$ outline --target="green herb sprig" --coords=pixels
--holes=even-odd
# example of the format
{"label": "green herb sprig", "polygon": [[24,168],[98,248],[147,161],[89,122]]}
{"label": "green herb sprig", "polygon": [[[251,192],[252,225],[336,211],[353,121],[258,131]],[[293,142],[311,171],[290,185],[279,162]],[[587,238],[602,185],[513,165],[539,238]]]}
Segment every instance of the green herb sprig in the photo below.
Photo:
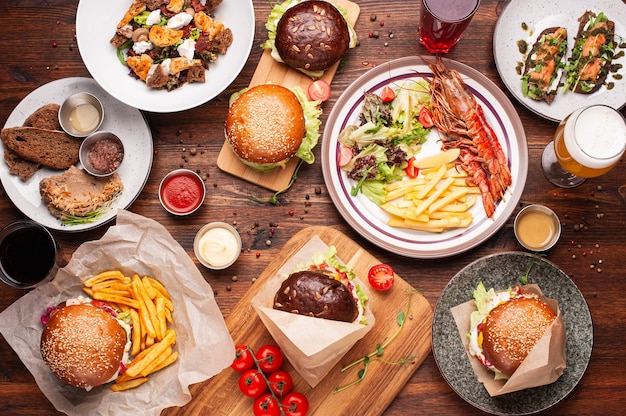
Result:
{"label": "green herb sprig", "polygon": [[274,205],[278,204],[278,196],[283,193],[290,189],[290,187],[296,182],[298,172],[304,161],[301,159],[298,164],[292,175],[291,179],[288,185],[283,189],[276,192],[270,197],[266,199],[261,199],[253,196],[249,198],[255,202],[262,203],[270,203]]}

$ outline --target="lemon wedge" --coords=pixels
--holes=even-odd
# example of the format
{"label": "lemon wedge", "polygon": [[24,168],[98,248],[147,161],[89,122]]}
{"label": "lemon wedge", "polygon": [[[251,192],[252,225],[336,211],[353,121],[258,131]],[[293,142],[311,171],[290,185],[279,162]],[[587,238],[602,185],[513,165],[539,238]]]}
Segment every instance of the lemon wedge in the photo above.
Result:
{"label": "lemon wedge", "polygon": [[420,169],[427,169],[440,166],[449,163],[453,162],[459,157],[460,153],[460,149],[454,148],[439,153],[416,160],[413,162],[414,166]]}

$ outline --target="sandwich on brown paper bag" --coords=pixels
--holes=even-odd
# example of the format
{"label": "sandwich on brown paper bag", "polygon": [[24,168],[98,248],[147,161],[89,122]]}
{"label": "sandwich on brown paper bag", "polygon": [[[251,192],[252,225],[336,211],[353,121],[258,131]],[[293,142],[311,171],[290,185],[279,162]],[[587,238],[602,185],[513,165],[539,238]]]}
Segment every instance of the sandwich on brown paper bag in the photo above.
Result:
{"label": "sandwich on brown paper bag", "polygon": [[480,363],[478,359],[470,354],[468,345],[469,343],[467,335],[470,330],[470,315],[476,309],[474,299],[450,309],[455,321],[469,360],[477,378],[484,385],[490,396],[496,396],[530,388],[550,384],[557,380],[563,373],[566,366],[566,353],[565,349],[566,333],[561,314],[557,301],[545,297],[536,284],[521,286],[525,292],[535,294],[556,312],[556,317],[543,336],[531,351],[519,367],[508,380],[494,380],[495,373]]}
{"label": "sandwich on brown paper bag", "polygon": [[[359,323],[359,318],[354,322],[350,323],[300,315],[273,309],[274,297],[285,277],[294,272],[299,265],[309,263],[314,254],[327,252],[328,246],[318,237],[314,237],[297,252],[259,291],[252,301],[253,306],[266,327],[287,358],[299,374],[311,387],[315,387],[331,370],[356,342],[366,335],[374,325],[375,319],[368,304],[365,310],[366,325]],[[371,301],[367,288],[357,277],[352,281],[361,287]]]}

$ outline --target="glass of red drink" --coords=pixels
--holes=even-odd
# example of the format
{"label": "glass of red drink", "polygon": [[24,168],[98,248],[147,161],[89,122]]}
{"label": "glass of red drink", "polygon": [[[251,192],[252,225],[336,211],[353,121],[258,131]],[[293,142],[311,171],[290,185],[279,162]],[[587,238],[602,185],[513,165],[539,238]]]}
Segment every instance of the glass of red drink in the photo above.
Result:
{"label": "glass of red drink", "polygon": [[480,0],[421,0],[421,5],[419,27],[419,42],[426,47],[430,53],[447,53],[458,42],[479,6]]}

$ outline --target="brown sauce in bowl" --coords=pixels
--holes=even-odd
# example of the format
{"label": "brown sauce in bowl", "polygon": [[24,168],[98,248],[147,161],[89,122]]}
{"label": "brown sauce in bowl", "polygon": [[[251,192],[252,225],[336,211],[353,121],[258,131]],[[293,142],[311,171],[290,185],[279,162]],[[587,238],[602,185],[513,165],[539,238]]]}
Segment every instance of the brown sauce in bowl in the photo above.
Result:
{"label": "brown sauce in bowl", "polygon": [[97,141],[90,149],[88,154],[89,162],[95,171],[105,174],[110,173],[116,170],[122,162],[124,154],[122,148],[117,141],[107,138]]}

